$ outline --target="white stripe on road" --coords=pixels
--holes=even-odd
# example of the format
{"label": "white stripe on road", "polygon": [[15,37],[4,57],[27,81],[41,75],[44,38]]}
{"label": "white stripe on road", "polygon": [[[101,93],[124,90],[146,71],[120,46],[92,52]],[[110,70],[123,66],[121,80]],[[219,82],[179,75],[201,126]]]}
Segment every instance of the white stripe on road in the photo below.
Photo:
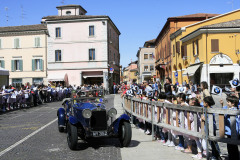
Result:
{"label": "white stripe on road", "polygon": [[53,120],[47,124],[43,126],[37,130],[27,136],[14,144],[4,150],[0,152],[0,157],[4,154],[16,147],[25,141],[39,132],[50,125],[56,121],[57,121],[58,118],[57,118]]}

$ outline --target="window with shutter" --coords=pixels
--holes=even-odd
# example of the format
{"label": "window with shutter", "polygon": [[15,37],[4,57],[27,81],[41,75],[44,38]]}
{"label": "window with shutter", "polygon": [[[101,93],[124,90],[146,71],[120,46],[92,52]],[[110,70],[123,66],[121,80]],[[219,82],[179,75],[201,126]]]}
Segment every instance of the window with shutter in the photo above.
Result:
{"label": "window with shutter", "polygon": [[11,71],[14,72],[15,70],[15,65],[14,60],[11,60]]}
{"label": "window with shutter", "polygon": [[22,71],[23,71],[23,60],[19,60],[19,70]]}
{"label": "window with shutter", "polygon": [[40,47],[40,37],[35,37],[35,47]]}
{"label": "window with shutter", "polygon": [[35,59],[32,59],[32,71],[35,71],[36,67],[35,66]]}
{"label": "window with shutter", "polygon": [[59,27],[57,28],[56,29],[56,36],[55,34],[56,38],[61,38],[61,28]]}
{"label": "window with shutter", "polygon": [[55,61],[61,61],[61,56],[62,58],[61,54],[61,50],[55,50]]}
{"label": "window with shutter", "polygon": [[187,57],[187,45],[185,45],[184,48],[184,56]]}
{"label": "window with shutter", "polygon": [[14,41],[14,48],[19,48],[20,47],[19,42],[19,38],[15,38]]}
{"label": "window with shutter", "polygon": [[89,26],[89,36],[94,36],[95,32],[94,34],[94,26]]}
{"label": "window with shutter", "polygon": [[95,60],[95,49],[89,49],[89,60]]}
{"label": "window with shutter", "polygon": [[5,68],[5,61],[3,60],[1,60],[1,68]]}
{"label": "window with shutter", "polygon": [[165,57],[164,58],[168,57],[167,56],[167,48],[165,44],[165,56],[164,54]]}
{"label": "window with shutter", "polygon": [[211,52],[219,52],[219,40],[217,39],[211,39]]}
{"label": "window with shutter", "polygon": [[184,56],[184,49],[185,49],[183,45],[181,47],[181,51],[182,59]]}
{"label": "window with shutter", "polygon": [[144,54],[144,60],[147,60],[148,58],[148,54]]}
{"label": "window with shutter", "polygon": [[195,44],[193,40],[192,44],[193,52],[193,56],[195,56]]}
{"label": "window with shutter", "polygon": [[40,59],[40,70],[43,71],[43,64],[44,64],[42,59]]}
{"label": "window with shutter", "polygon": [[175,45],[173,45],[173,56],[175,56]]}
{"label": "window with shutter", "polygon": [[180,42],[179,40],[176,44],[176,51],[179,55],[180,51]]}
{"label": "window with shutter", "polygon": [[200,41],[196,40],[196,55],[199,55],[199,42]]}

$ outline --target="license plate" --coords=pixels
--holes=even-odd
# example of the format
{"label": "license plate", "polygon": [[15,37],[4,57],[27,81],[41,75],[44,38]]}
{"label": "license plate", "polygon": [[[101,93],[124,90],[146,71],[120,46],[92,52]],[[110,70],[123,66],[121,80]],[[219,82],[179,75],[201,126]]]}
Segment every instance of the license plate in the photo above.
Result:
{"label": "license plate", "polygon": [[94,138],[95,137],[107,136],[107,131],[94,131],[93,134]]}

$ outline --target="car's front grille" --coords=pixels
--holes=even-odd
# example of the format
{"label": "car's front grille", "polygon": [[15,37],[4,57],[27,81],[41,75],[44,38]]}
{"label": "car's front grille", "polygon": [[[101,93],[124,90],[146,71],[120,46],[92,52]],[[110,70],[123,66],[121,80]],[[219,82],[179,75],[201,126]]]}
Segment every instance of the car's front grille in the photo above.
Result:
{"label": "car's front grille", "polygon": [[92,111],[91,122],[90,120],[91,126],[91,130],[94,131],[107,130],[107,118],[106,111]]}

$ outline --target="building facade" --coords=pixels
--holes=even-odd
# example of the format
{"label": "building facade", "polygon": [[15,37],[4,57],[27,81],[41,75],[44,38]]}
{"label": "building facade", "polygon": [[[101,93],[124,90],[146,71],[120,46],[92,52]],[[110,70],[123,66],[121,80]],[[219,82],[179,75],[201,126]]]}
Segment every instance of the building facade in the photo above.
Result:
{"label": "building facade", "polygon": [[138,83],[138,79],[137,75],[138,71],[138,64],[137,66],[138,61],[133,61],[135,62],[131,62],[127,67],[123,69],[123,82],[131,83],[134,82]]}
{"label": "building facade", "polygon": [[240,10],[236,10],[231,12],[213,17],[209,19],[184,27],[179,30],[171,35],[172,46],[175,44],[176,47],[172,47],[172,51],[176,53],[173,57],[174,60],[173,67],[174,68],[173,75],[177,73],[178,77],[172,79],[174,84],[177,80],[180,84],[184,81],[190,82],[188,81],[192,80],[196,85],[203,81],[208,82],[209,86],[214,84],[223,87],[229,85],[229,81],[235,78],[239,78],[239,60],[238,56],[239,52],[239,46],[237,45],[239,42],[239,22]]}
{"label": "building facade", "polygon": [[[118,29],[108,16],[96,16],[86,15],[86,10],[79,5],[67,5],[63,6],[58,6],[58,16],[48,16],[42,18],[42,23],[46,24],[49,32],[48,45],[48,81],[63,81],[67,82],[71,85],[94,84],[102,84],[103,82],[105,88],[112,88],[113,82],[119,83],[120,77],[120,64],[119,41],[119,37],[120,33]],[[115,69],[112,75],[108,72],[111,67]]]}
{"label": "building facade", "polygon": [[38,84],[43,83],[47,84],[47,40],[48,34],[47,27],[41,23],[37,25],[18,26],[6,27],[0,27],[0,62],[1,67],[10,71],[9,76],[9,83],[15,86],[19,86],[28,82],[32,84],[33,83]]}
{"label": "building facade", "polygon": [[145,42],[143,47],[140,47],[138,51],[136,57],[137,55],[138,61],[138,82],[141,83],[144,81],[155,81],[156,76],[155,67],[155,39],[148,41]]}
{"label": "building facade", "polygon": [[171,44],[170,35],[178,30],[182,27],[201,21],[215,16],[218,14],[197,13],[199,14],[194,14],[181,16],[175,17],[168,17],[167,21],[157,37],[155,43],[155,49],[156,57],[155,55],[156,63],[156,77],[162,79],[160,80],[164,80],[166,76],[167,77],[173,78],[172,75],[172,62],[173,58],[172,54],[176,54],[172,52],[171,51]]}

